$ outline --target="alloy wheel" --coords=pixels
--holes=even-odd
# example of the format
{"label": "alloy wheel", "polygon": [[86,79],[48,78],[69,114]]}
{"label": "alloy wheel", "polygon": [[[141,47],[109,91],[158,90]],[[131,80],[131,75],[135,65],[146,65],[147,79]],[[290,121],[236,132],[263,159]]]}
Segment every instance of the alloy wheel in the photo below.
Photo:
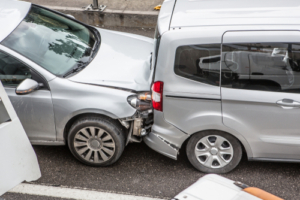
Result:
{"label": "alloy wheel", "polygon": [[209,168],[221,168],[227,165],[232,160],[233,156],[233,148],[231,144],[228,140],[221,136],[215,135],[210,135],[204,137],[199,140],[195,147],[195,151],[194,151],[198,161],[203,165]]}
{"label": "alloy wheel", "polygon": [[90,162],[96,163],[100,163],[105,162],[112,158],[113,154],[114,156],[116,146],[114,141],[112,137],[109,133],[102,129],[97,127],[86,127],[84,128],[83,128],[77,132],[74,138],[74,146],[77,154],[79,155],[87,161]]}

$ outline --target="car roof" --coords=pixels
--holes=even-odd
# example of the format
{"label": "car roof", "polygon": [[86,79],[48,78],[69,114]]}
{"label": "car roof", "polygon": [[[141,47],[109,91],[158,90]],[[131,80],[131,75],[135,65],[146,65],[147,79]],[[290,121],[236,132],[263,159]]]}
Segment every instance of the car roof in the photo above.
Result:
{"label": "car roof", "polygon": [[0,0],[0,25],[1,29],[0,34],[0,42],[6,38],[20,23],[25,17],[27,14],[31,6],[31,3],[21,1],[9,0]]}
{"label": "car roof", "polygon": [[170,28],[187,27],[210,26],[217,26],[260,25],[281,25],[300,24],[300,0],[224,0],[166,0],[166,8],[162,8],[163,13],[160,13],[159,20],[165,21],[166,15],[170,14],[171,9],[174,9],[172,14],[169,18],[168,24],[159,22],[160,25],[166,27],[160,27],[161,30],[165,30]]}

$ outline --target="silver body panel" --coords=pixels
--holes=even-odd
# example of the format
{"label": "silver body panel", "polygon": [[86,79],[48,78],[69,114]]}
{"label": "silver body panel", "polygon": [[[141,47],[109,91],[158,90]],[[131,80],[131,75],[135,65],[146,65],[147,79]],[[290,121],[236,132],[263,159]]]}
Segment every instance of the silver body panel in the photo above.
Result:
{"label": "silver body panel", "polygon": [[[300,102],[300,93],[271,92],[224,88],[220,86],[213,86],[179,76],[174,72],[175,54],[177,47],[191,45],[217,44],[232,43],[291,42],[295,43],[299,42],[300,30],[298,1],[292,0],[287,6],[286,1],[259,2],[235,1],[192,1],[178,0],[173,2],[174,10],[169,18],[167,12],[163,12],[158,19],[159,30],[164,30],[161,35],[154,81],[160,81],[164,82],[163,97],[163,112],[154,111],[154,123],[151,134],[143,139],[152,148],[168,157],[176,159],[179,148],[192,135],[200,131],[209,130],[217,130],[226,132],[236,137],[245,148],[249,160],[286,161],[300,162],[300,126],[297,120],[300,115],[298,107],[288,108],[276,104],[279,100],[288,99]],[[169,144],[173,144],[177,149],[177,153],[170,151]],[[154,139],[165,138],[164,142],[151,143]],[[162,10],[169,10],[172,6],[169,2],[166,9],[163,4]],[[294,72],[295,80],[299,77],[298,72]],[[166,18],[171,19],[169,24],[164,23]],[[281,85],[284,91],[284,81]],[[219,68],[221,71],[221,62]],[[217,67],[216,63],[213,67]]]}
{"label": "silver body panel", "polygon": [[104,30],[106,29],[98,29],[101,35],[101,45],[97,55],[87,68],[72,77],[68,79],[75,82],[87,83],[96,85],[111,86],[129,89],[136,91],[149,91],[151,80],[149,79],[151,71],[150,68],[150,63],[151,53],[153,49],[153,39],[137,35],[119,32]]}
{"label": "silver body panel", "polygon": [[57,78],[49,82],[49,84],[51,89],[53,105],[55,116],[55,120],[57,135],[57,140],[60,141],[64,140],[63,134],[66,125],[69,120],[78,115],[91,113],[97,114],[101,114],[115,119],[128,117],[133,115],[137,111],[127,103],[127,96],[134,94],[133,93],[116,89],[109,88],[86,84],[73,82],[67,79]]}
{"label": "silver body panel", "polygon": [[166,121],[162,113],[154,110],[154,124],[151,131],[147,136],[143,138],[144,142],[151,148],[160,153],[166,156],[176,160],[177,158],[178,151],[182,144],[182,141],[186,140],[189,136],[185,133],[175,127],[171,124],[167,122]]}
{"label": "silver body panel", "polygon": [[165,0],[164,2],[163,0],[162,6],[160,10],[157,23],[157,27],[160,33],[163,34],[165,32],[169,30],[171,20],[173,11],[175,4],[175,0]]}
{"label": "silver body panel", "polygon": [[[284,99],[291,99],[295,101],[300,101],[300,93],[271,92],[224,88],[221,88],[222,98],[222,102],[223,124],[240,132],[247,138],[252,149],[253,157],[260,158],[293,159],[300,159],[299,143],[300,139],[300,125],[297,120],[300,116],[299,107],[286,107],[275,104],[278,101]],[[251,31],[237,32],[228,32],[223,35],[223,44],[230,43],[272,42],[294,42],[300,40],[300,31],[272,31],[272,35],[267,31]],[[295,76],[296,79],[300,77]]]}
{"label": "silver body panel", "polygon": [[6,87],[5,89],[16,111],[18,116],[21,121],[24,128],[30,140],[35,140],[39,139],[48,140],[56,140],[55,118],[53,108],[53,104],[51,96],[51,92],[46,90],[39,90],[27,95],[17,95],[14,88],[10,88]]}
{"label": "silver body panel", "polygon": [[300,2],[296,0],[254,0],[250,1],[244,0],[223,0],[201,1],[177,0],[169,27],[174,28],[179,27],[214,26],[234,25],[238,26],[243,25],[274,25],[283,24],[290,25],[299,24],[298,20],[300,16],[299,9]]}
{"label": "silver body panel", "polygon": [[[30,140],[31,140],[36,144],[40,143],[43,144],[49,141],[65,141],[64,135],[65,127],[70,119],[81,114],[101,114],[115,119],[133,116],[136,110],[128,104],[127,97],[134,93],[116,89],[88,84],[74,82],[67,79],[59,78],[58,77],[48,82],[51,91],[45,90],[38,90],[26,95],[17,95],[14,88],[5,87],[6,91],[23,125]],[[36,142],[38,141],[45,141],[43,142]],[[25,59],[22,60],[26,63]]]}

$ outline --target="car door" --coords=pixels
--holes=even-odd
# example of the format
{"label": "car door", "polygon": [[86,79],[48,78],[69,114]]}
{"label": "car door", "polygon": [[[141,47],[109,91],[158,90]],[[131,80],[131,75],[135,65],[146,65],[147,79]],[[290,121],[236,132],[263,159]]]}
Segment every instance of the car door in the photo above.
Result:
{"label": "car door", "polygon": [[[3,51],[0,51],[0,78],[10,99],[25,130],[29,138],[32,142],[39,141],[51,141],[56,140],[56,133],[52,100],[51,92],[47,82],[40,73],[39,73],[24,62]],[[21,95],[16,94],[16,87],[27,78],[32,79],[43,85],[40,89],[29,94]]]}
{"label": "car door", "polygon": [[17,185],[25,180],[30,181],[37,180],[41,175],[38,163],[37,158],[31,145],[22,126],[18,117],[0,81],[0,148],[0,158],[1,162],[0,167],[0,196],[10,189]]}
{"label": "car door", "polygon": [[300,32],[296,31],[236,31],[234,32],[226,32],[223,37],[221,70],[222,70],[221,90],[223,123],[227,126],[241,133],[250,144],[254,158],[263,160],[272,159],[280,159],[285,160],[300,159],[300,83]]}
{"label": "car door", "polygon": [[[164,82],[163,113],[166,121],[174,125],[183,131],[189,134],[192,134],[204,128],[211,128],[210,125],[217,123],[222,124],[221,112],[220,89],[219,81],[220,83],[220,58],[221,44],[213,42],[209,45],[208,41],[203,41],[203,45],[200,40],[195,45],[183,45],[176,48],[174,62],[173,66],[169,64],[169,72],[164,74],[163,80]],[[201,62],[206,58],[206,63]]]}

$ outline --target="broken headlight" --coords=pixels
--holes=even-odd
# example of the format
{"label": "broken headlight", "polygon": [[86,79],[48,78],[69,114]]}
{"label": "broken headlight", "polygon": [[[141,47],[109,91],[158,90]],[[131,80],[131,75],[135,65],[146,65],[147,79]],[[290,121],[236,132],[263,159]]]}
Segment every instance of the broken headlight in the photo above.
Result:
{"label": "broken headlight", "polygon": [[140,111],[144,111],[152,108],[151,100],[151,96],[149,92],[145,92],[147,93],[140,93],[136,95],[132,95],[127,98],[128,103],[133,107]]}

